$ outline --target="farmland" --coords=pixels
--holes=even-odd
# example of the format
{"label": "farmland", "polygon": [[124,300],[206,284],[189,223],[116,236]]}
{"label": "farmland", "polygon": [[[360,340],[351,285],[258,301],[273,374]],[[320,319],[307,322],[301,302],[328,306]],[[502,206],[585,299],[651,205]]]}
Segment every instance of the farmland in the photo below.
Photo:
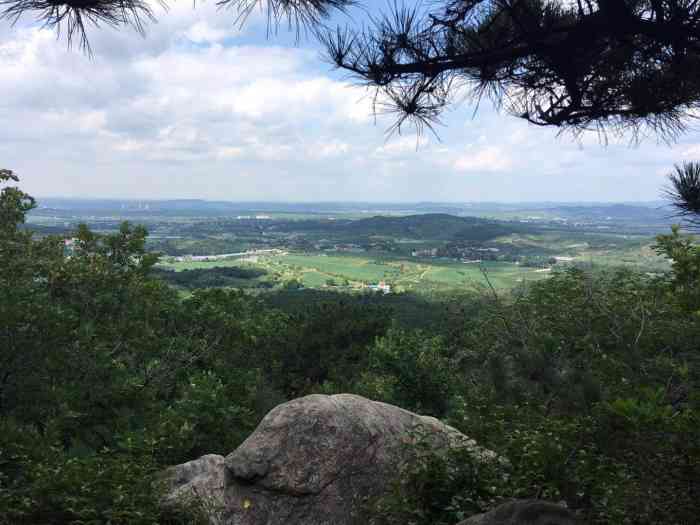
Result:
{"label": "farmland", "polygon": [[[601,205],[522,208],[508,205],[434,205],[396,206],[269,204],[257,209],[224,203],[188,202],[152,202],[146,207],[143,203],[61,202],[34,211],[30,221],[47,234],[59,233],[70,235],[81,221],[102,232],[116,231],[122,219],[145,225],[151,233],[148,249],[161,253],[160,275],[171,284],[187,292],[202,287],[244,288],[252,293],[301,288],[341,292],[358,292],[383,282],[394,292],[407,292],[425,295],[471,290],[486,286],[503,289],[546,278],[555,270],[569,266],[627,267],[641,272],[656,273],[668,270],[668,262],[653,251],[654,235],[668,230],[669,222],[656,206]],[[223,256],[237,252],[241,257]]]}
{"label": "farmland", "polygon": [[163,266],[179,271],[227,266],[254,267],[268,272],[264,279],[281,285],[295,281],[308,288],[329,288],[360,291],[367,285],[383,281],[390,285],[395,292],[414,292],[423,293],[461,289],[472,289],[487,286],[486,274],[495,288],[512,288],[519,283],[543,278],[547,274],[535,268],[523,268],[512,263],[486,262],[479,264],[469,264],[446,261],[413,261],[399,258],[354,256],[317,254],[290,254],[281,256],[262,257],[255,263],[227,260],[211,262],[190,262],[168,263]]}

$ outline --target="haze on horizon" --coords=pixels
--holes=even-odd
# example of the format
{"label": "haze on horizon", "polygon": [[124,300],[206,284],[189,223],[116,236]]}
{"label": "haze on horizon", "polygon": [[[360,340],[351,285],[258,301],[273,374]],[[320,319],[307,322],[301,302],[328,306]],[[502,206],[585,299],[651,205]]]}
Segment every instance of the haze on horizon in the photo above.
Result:
{"label": "haze on horizon", "polygon": [[372,114],[371,97],[320,59],[320,50],[308,39],[295,44],[293,35],[283,34],[267,39],[264,18],[255,15],[242,29],[233,24],[234,14],[217,11],[213,2],[197,6],[179,2],[147,29],[147,36],[105,28],[92,32],[93,60],[57,41],[55,33],[23,19],[15,27],[0,21],[0,116],[5,124],[0,131],[2,166],[18,172],[25,190],[40,197],[79,197],[158,200],[190,198],[233,201],[302,202],[624,202],[657,201],[673,163],[700,158],[700,131],[690,131],[672,145],[658,144],[653,137],[631,147],[628,137],[602,145],[594,133],[575,139],[495,112],[485,100],[474,118],[474,106],[466,102],[448,114],[439,130],[440,141],[428,134],[419,141],[409,132],[386,139],[384,132],[391,120]]}
{"label": "haze on horizon", "polygon": [[469,207],[496,206],[517,207],[521,205],[542,207],[563,205],[564,206],[613,206],[617,205],[628,206],[638,206],[665,209],[669,208],[669,202],[662,198],[643,200],[614,201],[606,200],[528,200],[472,201],[450,200],[439,201],[431,200],[402,201],[374,200],[288,200],[253,199],[234,200],[187,197],[159,198],[156,194],[145,197],[95,196],[74,197],[62,195],[48,196],[36,195],[38,207],[46,207],[50,208],[60,204],[68,206],[78,203],[104,203],[137,206],[149,204],[157,204],[166,205],[170,204],[217,205],[230,205],[236,207],[263,205],[278,206],[282,207],[298,205],[313,210],[314,206],[325,208],[335,205],[339,206],[356,207],[368,205],[375,211],[382,206],[388,206],[395,208],[403,206],[407,209],[413,209],[417,206],[432,207],[447,207],[451,206],[462,207],[467,211]]}

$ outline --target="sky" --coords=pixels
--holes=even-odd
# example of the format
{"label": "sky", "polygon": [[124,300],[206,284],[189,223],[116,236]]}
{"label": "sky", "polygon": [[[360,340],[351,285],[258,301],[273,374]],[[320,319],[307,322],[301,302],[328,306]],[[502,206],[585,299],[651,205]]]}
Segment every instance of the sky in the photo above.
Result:
{"label": "sky", "polygon": [[217,10],[212,1],[173,3],[167,12],[156,6],[158,23],[149,25],[144,38],[132,30],[103,28],[90,32],[93,58],[67,46],[56,34],[25,17],[14,26],[0,20],[0,167],[12,169],[21,177],[21,188],[38,197],[90,197],[150,199],[197,198],[214,200],[438,202],[505,201],[642,201],[659,199],[666,175],[677,161],[700,160],[700,131],[688,131],[674,145],[660,144],[652,137],[635,146],[627,136],[603,145],[595,133],[576,139],[499,113],[485,100],[478,110],[465,101],[445,113],[438,139],[427,134],[419,140],[410,130],[388,138],[385,132],[392,122],[387,117],[373,115],[370,93],[327,64],[316,42],[283,31],[268,37],[265,17],[256,12],[241,28],[233,12]]}

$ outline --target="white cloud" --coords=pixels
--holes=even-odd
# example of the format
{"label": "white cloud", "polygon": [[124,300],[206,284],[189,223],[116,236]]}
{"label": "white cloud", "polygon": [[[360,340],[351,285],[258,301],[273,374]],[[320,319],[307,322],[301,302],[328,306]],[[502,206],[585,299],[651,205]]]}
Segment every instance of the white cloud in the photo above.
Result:
{"label": "white cloud", "polygon": [[14,29],[0,22],[0,157],[4,165],[20,172],[27,190],[42,195],[124,195],[162,197],[189,196],[236,199],[472,200],[485,199],[654,199],[662,182],[659,175],[679,159],[700,157],[700,138],[695,134],[673,149],[647,144],[635,150],[617,142],[605,148],[589,137],[579,143],[485,108],[472,120],[470,108],[446,113],[446,126],[438,128],[441,144],[428,135],[417,140],[413,134],[385,138],[384,131],[391,122],[382,118],[374,125],[371,93],[331,74],[307,43],[291,48],[253,32],[266,21],[253,19],[243,31],[234,22],[234,13],[217,11],[214,1],[197,7],[177,2],[142,38],[133,32],[107,29],[90,33],[95,57],[91,60],[77,51],[68,52],[52,31],[21,24]]}
{"label": "white cloud", "polygon": [[374,152],[376,156],[400,156],[406,154],[416,153],[422,149],[424,150],[429,143],[429,142],[425,135],[415,136],[408,135],[408,136],[395,135],[387,138],[389,139],[382,145],[377,147]]}
{"label": "white cloud", "polygon": [[350,144],[334,139],[326,139],[315,143],[307,147],[306,154],[308,157],[316,159],[331,159],[341,157],[347,155],[352,150],[352,146]]}
{"label": "white cloud", "polygon": [[225,29],[221,28],[212,27],[208,21],[201,20],[197,22],[184,32],[185,37],[193,42],[201,44],[217,42],[221,41],[231,36],[230,32]]}
{"label": "white cloud", "polygon": [[513,162],[509,154],[501,148],[494,146],[489,146],[482,149],[471,148],[465,153],[457,157],[453,165],[456,170],[463,172],[496,172],[507,171],[513,166]]}
{"label": "white cloud", "polygon": [[[318,159],[336,157],[349,151],[350,145],[332,137],[331,129],[356,121],[357,107],[349,101],[361,99],[362,90],[320,75],[307,67],[316,58],[307,50],[269,46],[244,45],[229,47],[214,44],[205,47],[184,49],[170,47],[152,54],[135,54],[131,60],[109,60],[99,57],[93,62],[82,56],[56,49],[57,44],[48,30],[24,29],[0,47],[0,75],[9,81],[0,84],[0,95],[12,102],[10,113],[29,112],[32,120],[43,122],[44,132],[26,137],[34,142],[41,142],[54,133],[69,142],[72,135],[92,134],[92,140],[103,140],[102,151],[118,151],[122,156],[132,154],[134,158],[195,160],[240,158],[280,161],[305,155]],[[222,33],[205,31],[202,22],[194,20],[191,29],[201,38],[220,38]],[[323,135],[314,142],[310,123],[315,123]]]}

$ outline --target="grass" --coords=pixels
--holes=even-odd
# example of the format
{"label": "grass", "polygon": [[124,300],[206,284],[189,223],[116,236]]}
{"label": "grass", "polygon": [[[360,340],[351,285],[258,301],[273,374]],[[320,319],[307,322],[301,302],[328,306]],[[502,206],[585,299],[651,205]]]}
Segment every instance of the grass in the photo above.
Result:
{"label": "grass", "polygon": [[283,280],[298,279],[310,288],[324,288],[327,280],[332,279],[338,282],[347,280],[351,286],[358,288],[365,284],[386,281],[393,285],[395,291],[406,291],[425,292],[472,288],[489,284],[481,270],[485,269],[493,286],[497,288],[511,288],[524,281],[545,278],[545,274],[510,263],[494,262],[487,262],[481,265],[434,260],[421,260],[383,257],[379,258],[335,255],[329,256],[320,254],[300,255],[262,258],[259,263],[271,273],[276,274]]}
{"label": "grass", "polygon": [[[171,262],[163,265],[177,271],[235,266],[260,267],[268,271],[266,278],[280,285],[292,280],[300,281],[307,288],[325,289],[329,280],[358,289],[366,285],[383,281],[390,283],[395,291],[409,291],[421,293],[443,292],[471,289],[491,285],[498,289],[510,289],[522,283],[546,278],[548,274],[535,268],[528,268],[506,262],[486,262],[479,264],[467,264],[448,260],[411,258],[386,255],[326,254],[308,254],[295,253],[281,256],[261,256],[256,264],[235,259],[206,262]],[[558,255],[572,256],[576,262],[594,264],[603,266],[620,265],[642,268],[663,268],[667,263],[657,256],[650,247],[648,239],[644,242],[624,238],[612,243],[609,237],[604,244],[600,239],[576,242],[570,238],[559,238],[553,236],[524,236],[504,238],[500,242],[514,242],[519,244],[549,246]]]}
{"label": "grass", "polygon": [[385,257],[366,257],[352,255],[292,254],[274,257],[260,257],[258,263],[243,262],[235,259],[212,261],[191,261],[167,263],[163,265],[176,271],[235,266],[261,267],[268,271],[268,276],[279,284],[298,279],[306,288],[325,288],[329,279],[340,285],[347,281],[350,287],[358,288],[381,281],[387,281],[398,291],[429,292],[471,288],[488,285],[481,268],[486,270],[492,285],[497,288],[511,288],[524,281],[545,278],[546,274],[536,272],[530,268],[522,268],[512,263],[488,262],[478,265],[428,259],[421,260]]}
{"label": "grass", "polygon": [[489,282],[496,288],[512,288],[523,282],[542,279],[546,277],[545,273],[537,272],[531,268],[524,268],[512,263],[498,262],[486,262],[479,264],[469,264],[449,262],[432,264],[416,287],[417,292],[423,289],[438,289],[445,290],[459,288],[470,288],[488,286]]}
{"label": "grass", "polygon": [[304,286],[308,288],[321,288],[326,285],[326,281],[330,278],[329,277],[320,272],[313,270],[308,271],[303,271],[301,281]]}
{"label": "grass", "polygon": [[300,269],[311,268],[331,278],[337,277],[360,282],[374,282],[392,278],[397,272],[397,268],[384,264],[380,261],[361,257],[347,256],[301,255],[288,255],[275,258],[275,260],[285,265]]}

